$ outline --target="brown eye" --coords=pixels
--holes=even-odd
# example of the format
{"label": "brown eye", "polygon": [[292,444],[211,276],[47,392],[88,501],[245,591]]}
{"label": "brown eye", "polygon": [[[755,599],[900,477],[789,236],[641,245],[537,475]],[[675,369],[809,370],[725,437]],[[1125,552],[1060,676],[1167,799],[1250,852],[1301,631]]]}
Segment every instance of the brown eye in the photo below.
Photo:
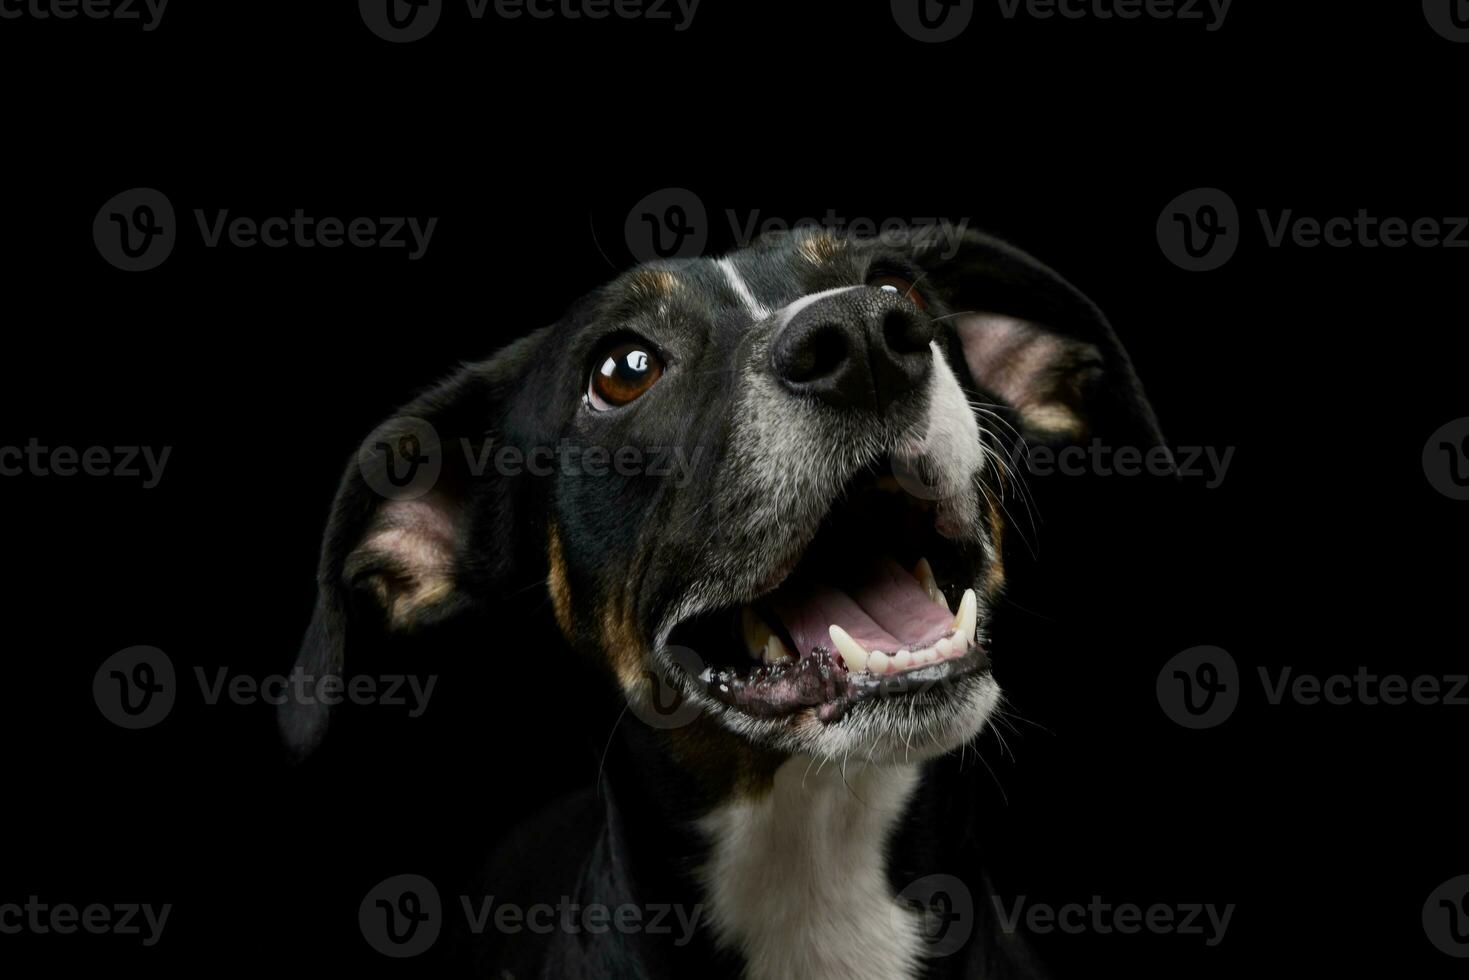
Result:
{"label": "brown eye", "polygon": [[663,362],[647,342],[622,340],[601,352],[594,358],[587,396],[591,406],[600,411],[628,404],[643,394],[660,378],[663,371]]}
{"label": "brown eye", "polygon": [[927,304],[921,293],[916,290],[913,283],[901,277],[889,275],[884,275],[875,278],[868,284],[873,287],[904,296],[916,305],[919,310],[926,310]]}

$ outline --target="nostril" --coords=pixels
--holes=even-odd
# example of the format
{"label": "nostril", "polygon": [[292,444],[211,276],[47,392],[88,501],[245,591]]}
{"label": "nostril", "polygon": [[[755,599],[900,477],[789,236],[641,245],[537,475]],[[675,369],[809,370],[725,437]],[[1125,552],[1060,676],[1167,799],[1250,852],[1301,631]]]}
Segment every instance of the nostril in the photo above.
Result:
{"label": "nostril", "polygon": [[788,381],[800,383],[836,373],[848,358],[848,342],[845,332],[839,324],[829,323],[811,328],[800,341],[787,349],[780,365],[780,372]]}
{"label": "nostril", "polygon": [[931,325],[928,320],[900,310],[892,310],[887,313],[882,324],[882,334],[887,347],[894,352],[900,354],[923,352],[933,337]]}

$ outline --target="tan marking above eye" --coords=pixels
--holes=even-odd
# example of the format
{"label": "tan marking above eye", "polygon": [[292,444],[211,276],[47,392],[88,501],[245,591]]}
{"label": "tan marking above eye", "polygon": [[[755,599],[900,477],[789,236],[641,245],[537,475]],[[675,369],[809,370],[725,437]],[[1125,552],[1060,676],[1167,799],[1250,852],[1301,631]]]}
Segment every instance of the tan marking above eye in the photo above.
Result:
{"label": "tan marking above eye", "polygon": [[661,269],[643,269],[634,274],[629,283],[630,290],[634,296],[642,299],[655,300],[666,298],[678,290],[680,283],[671,272]]}
{"label": "tan marking above eye", "polygon": [[797,247],[798,253],[810,263],[814,265],[821,265],[841,254],[843,244],[828,233],[822,232],[811,236],[802,240]]}

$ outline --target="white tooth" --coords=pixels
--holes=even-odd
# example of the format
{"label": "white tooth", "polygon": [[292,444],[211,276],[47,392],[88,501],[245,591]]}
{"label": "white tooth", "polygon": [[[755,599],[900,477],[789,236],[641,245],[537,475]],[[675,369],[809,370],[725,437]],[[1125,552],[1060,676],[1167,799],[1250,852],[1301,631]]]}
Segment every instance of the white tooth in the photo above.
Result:
{"label": "white tooth", "polygon": [[850,672],[856,673],[867,669],[869,653],[843,629],[835,624],[830,624],[829,629],[829,634],[839,654]]}
{"label": "white tooth", "polygon": [[746,605],[742,612],[743,637],[747,647],[747,653],[753,658],[757,660],[761,658],[767,646],[768,641],[772,635],[770,630],[761,617],[750,607]]}
{"label": "white tooth", "polygon": [[795,659],[793,655],[783,642],[778,635],[771,634],[768,639],[763,654],[763,661],[767,664],[773,664]]}
{"label": "white tooth", "polygon": [[958,612],[955,619],[955,627],[959,635],[969,641],[973,641],[977,626],[977,598],[973,588],[966,590],[961,600]]}
{"label": "white tooth", "polygon": [[907,650],[899,650],[893,657],[893,665],[895,669],[900,671],[907,669],[913,665],[913,654]]}
{"label": "white tooth", "polygon": [[920,558],[913,571],[914,576],[924,588],[930,598],[947,611],[950,611],[947,602],[938,586],[931,567],[925,558]]}
{"label": "white tooth", "polygon": [[952,639],[945,638],[938,641],[934,646],[934,650],[939,660],[946,659],[952,656],[954,649]]}
{"label": "white tooth", "polygon": [[892,668],[892,657],[880,651],[874,651],[869,654],[867,668],[870,673],[879,676],[889,673]]}

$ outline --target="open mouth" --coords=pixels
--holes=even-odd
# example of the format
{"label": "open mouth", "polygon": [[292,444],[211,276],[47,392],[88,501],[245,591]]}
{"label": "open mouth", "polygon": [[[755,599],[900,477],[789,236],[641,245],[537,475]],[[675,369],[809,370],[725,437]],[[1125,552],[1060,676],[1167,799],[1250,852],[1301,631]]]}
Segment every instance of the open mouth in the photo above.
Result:
{"label": "open mouth", "polygon": [[745,713],[761,717],[781,716],[813,706],[822,721],[836,721],[853,704],[872,697],[913,695],[989,667],[979,636],[979,608],[973,584],[983,564],[977,546],[948,539],[936,531],[934,503],[906,493],[885,459],[856,475],[824,520],[811,544],[778,586],[745,605],[708,612],[680,623],[670,634],[669,643],[693,650],[706,665],[699,679],[710,697]]}

